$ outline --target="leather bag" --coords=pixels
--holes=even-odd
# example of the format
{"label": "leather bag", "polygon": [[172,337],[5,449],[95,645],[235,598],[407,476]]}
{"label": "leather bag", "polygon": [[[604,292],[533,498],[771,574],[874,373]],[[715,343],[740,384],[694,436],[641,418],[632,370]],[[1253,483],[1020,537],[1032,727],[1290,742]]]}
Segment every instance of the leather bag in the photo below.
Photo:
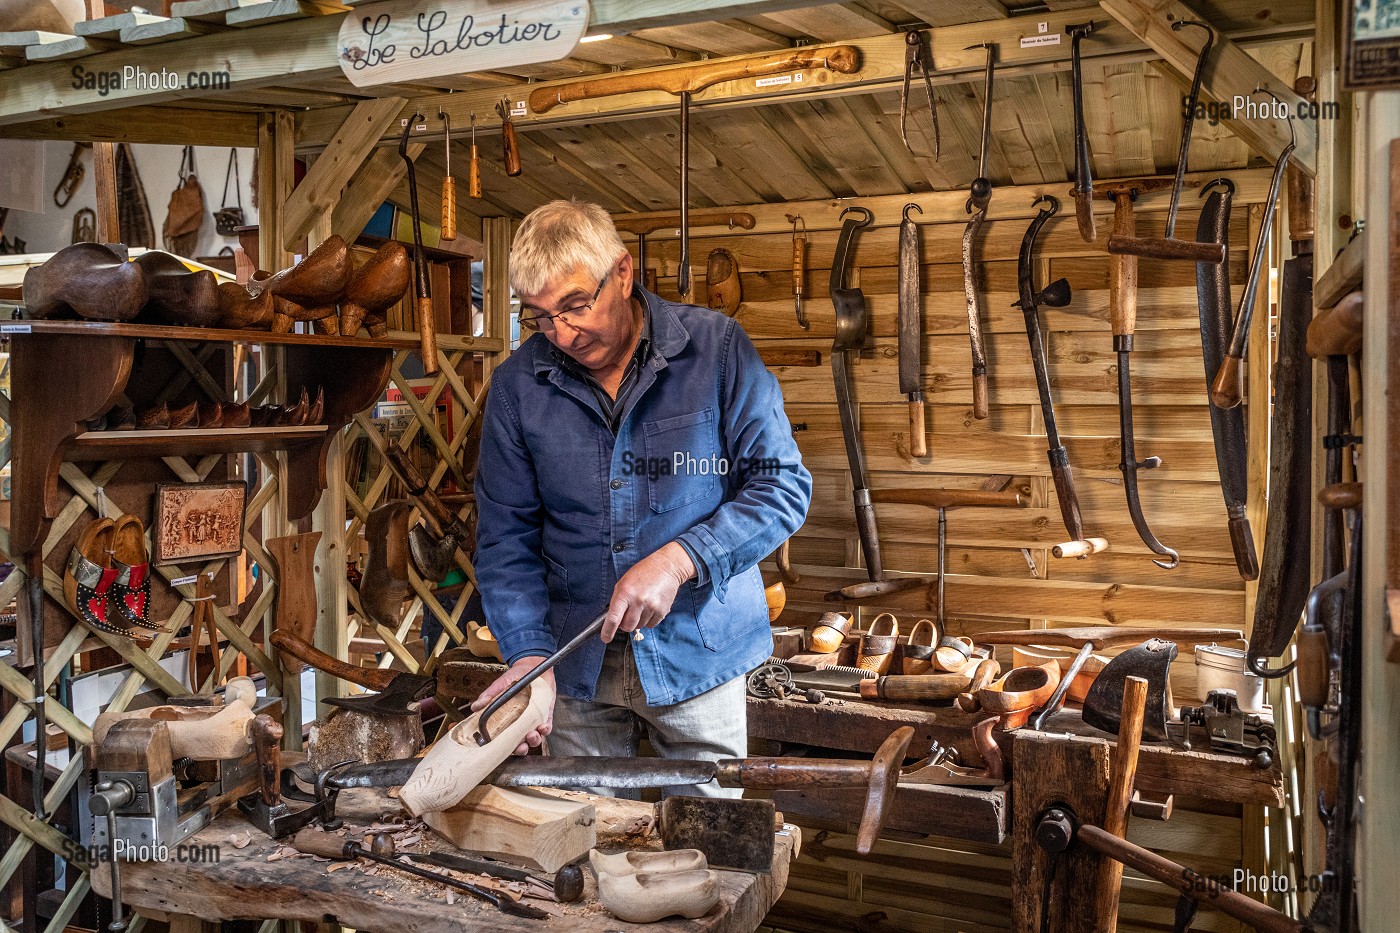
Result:
{"label": "leather bag", "polygon": [[[221,236],[234,236],[238,227],[245,225],[243,210],[241,206],[241,188],[238,169],[236,148],[231,148],[229,161],[226,171],[225,187],[221,199],[221,208],[214,213],[216,229]],[[230,178],[232,178],[235,197],[235,206],[228,206],[227,199]]]}
{"label": "leather bag", "polygon": [[194,164],[194,146],[186,146],[182,155],[179,184],[171,196],[163,229],[163,240],[168,251],[184,256],[192,255],[196,246],[199,232],[204,222],[205,208],[203,192],[197,180]]}

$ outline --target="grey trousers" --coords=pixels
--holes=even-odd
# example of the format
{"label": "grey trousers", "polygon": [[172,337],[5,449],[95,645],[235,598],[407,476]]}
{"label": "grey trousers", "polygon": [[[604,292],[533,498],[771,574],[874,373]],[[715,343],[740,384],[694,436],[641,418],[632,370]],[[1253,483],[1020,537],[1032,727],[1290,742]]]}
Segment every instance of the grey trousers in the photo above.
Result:
{"label": "grey trousers", "polygon": [[[553,729],[547,740],[551,755],[635,757],[643,733],[662,758],[711,760],[747,757],[746,703],[744,677],[735,678],[696,697],[671,705],[647,706],[627,633],[621,633],[608,645],[594,701],[582,701],[561,695],[556,700]],[[663,788],[663,797],[673,794],[736,798],[742,796],[742,788],[723,788],[713,783]],[[639,800],[639,790],[588,787],[590,793]]]}

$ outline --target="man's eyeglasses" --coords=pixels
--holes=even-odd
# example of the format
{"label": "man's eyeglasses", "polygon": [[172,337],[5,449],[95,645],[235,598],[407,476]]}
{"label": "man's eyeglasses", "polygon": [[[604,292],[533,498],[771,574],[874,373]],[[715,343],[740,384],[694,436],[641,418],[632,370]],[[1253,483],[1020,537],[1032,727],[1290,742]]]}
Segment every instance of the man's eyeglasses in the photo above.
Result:
{"label": "man's eyeglasses", "polygon": [[550,313],[543,310],[522,304],[519,322],[522,328],[534,330],[553,331],[556,320],[571,324],[586,315],[596,304],[611,273],[610,269],[599,281],[597,288],[590,301],[570,305],[561,309],[556,313]]}

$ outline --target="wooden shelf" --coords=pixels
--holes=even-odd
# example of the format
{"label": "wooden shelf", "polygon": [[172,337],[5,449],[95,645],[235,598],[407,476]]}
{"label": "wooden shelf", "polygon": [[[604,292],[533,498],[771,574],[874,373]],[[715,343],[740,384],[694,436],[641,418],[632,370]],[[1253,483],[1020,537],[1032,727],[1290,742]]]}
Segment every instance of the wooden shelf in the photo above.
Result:
{"label": "wooden shelf", "polygon": [[97,461],[159,456],[171,454],[200,454],[250,452],[263,452],[290,448],[312,442],[319,443],[327,434],[327,425],[296,427],[153,430],[87,432],[77,435],[66,449],[66,458],[73,461]]}
{"label": "wooden shelf", "polygon": [[[382,338],[331,336],[298,333],[280,334],[264,331],[73,321],[34,320],[7,323],[3,328],[6,335],[21,333],[108,336],[161,340],[289,345],[302,346],[356,348],[412,349],[420,346],[417,337],[392,337]],[[476,342],[482,338],[457,338]]]}

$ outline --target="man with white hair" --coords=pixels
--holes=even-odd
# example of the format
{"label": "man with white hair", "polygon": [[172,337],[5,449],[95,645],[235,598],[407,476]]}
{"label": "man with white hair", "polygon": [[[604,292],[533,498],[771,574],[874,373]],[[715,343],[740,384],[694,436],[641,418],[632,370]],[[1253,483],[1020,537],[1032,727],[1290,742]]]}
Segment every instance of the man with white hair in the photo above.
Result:
{"label": "man with white hair", "polygon": [[[472,704],[478,710],[607,610],[603,632],[548,672],[558,692],[554,715],[516,750],[521,754],[549,734],[553,754],[634,756],[643,732],[662,757],[714,759],[747,755],[744,675],[772,655],[772,642],[758,563],[802,524],[811,498],[811,476],[801,463],[778,384],[737,322],[708,309],[666,301],[640,287],[633,262],[607,213],[596,204],[560,200],[541,206],[524,219],[514,238],[509,263],[510,284],[520,300],[522,332],[535,332],[494,372],[486,409],[477,479],[478,543],[475,568],[491,629],[510,668]],[[677,791],[721,795],[732,793],[711,785]]]}

